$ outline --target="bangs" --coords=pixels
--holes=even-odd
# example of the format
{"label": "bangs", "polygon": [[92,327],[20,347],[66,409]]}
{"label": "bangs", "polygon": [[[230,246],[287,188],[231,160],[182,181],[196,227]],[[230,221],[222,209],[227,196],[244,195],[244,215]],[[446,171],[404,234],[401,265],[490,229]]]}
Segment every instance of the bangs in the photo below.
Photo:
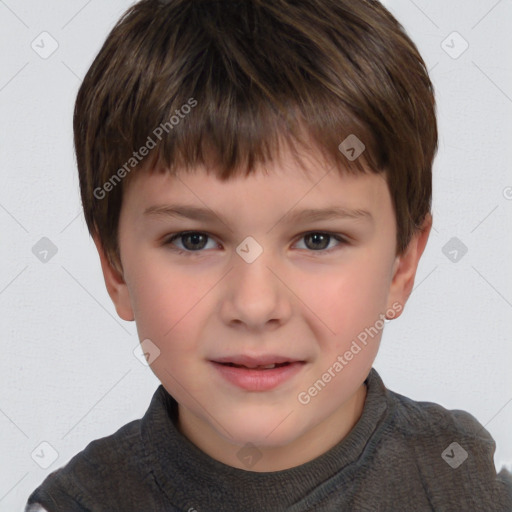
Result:
{"label": "bangs", "polygon": [[[347,115],[339,119],[329,118],[329,127],[326,122],[327,112],[322,112],[313,105],[292,106],[288,112],[279,112],[272,109],[267,101],[261,100],[260,104],[248,99],[248,105],[231,102],[226,97],[216,110],[209,112],[207,119],[203,118],[202,114],[189,113],[182,121],[167,132],[161,133],[163,121],[140,146],[155,146],[138,167],[149,169],[156,168],[172,174],[201,167],[223,181],[236,176],[248,176],[257,168],[280,160],[284,151],[290,151],[299,167],[307,172],[308,168],[304,164],[302,154],[320,154],[328,168],[335,167],[341,172],[362,172],[381,170],[382,162],[375,153],[373,135]],[[133,141],[133,147],[128,143],[127,154],[131,154],[131,147],[138,148],[140,141]],[[188,102],[200,104],[203,100],[194,98]]]}

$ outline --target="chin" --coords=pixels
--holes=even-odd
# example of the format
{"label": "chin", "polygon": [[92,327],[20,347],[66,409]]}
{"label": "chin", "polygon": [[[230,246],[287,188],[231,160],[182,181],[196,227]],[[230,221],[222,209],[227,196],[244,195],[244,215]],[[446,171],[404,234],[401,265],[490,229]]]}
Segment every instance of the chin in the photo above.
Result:
{"label": "chin", "polygon": [[242,446],[248,443],[264,448],[277,448],[287,445],[295,440],[303,434],[303,430],[297,423],[297,419],[293,413],[287,417],[287,414],[265,414],[256,412],[252,414],[234,415],[230,418],[223,421],[230,436],[223,432],[219,432],[228,442]]}

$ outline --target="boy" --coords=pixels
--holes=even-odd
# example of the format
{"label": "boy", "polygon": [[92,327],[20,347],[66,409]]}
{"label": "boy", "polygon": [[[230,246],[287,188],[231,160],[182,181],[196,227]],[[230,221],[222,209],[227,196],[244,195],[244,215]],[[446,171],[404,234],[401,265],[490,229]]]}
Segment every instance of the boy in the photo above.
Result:
{"label": "boy", "polygon": [[399,511],[512,510],[512,477],[504,469],[497,475],[493,465],[494,440],[470,414],[412,400],[387,390],[373,366],[385,321],[399,317],[412,290],[417,266],[431,230],[431,167],[438,142],[433,89],[420,54],[396,20],[377,1],[369,0],[201,0],[143,0],[132,7],[115,26],[84,80],[77,98],[74,121],[75,142],[85,218],[99,253],[106,286],[121,319],[135,320],[142,348],[155,375],[161,382],[143,419],[129,423],[109,437],[94,441],[62,468],[53,472],[30,497],[26,510],[68,511]]}

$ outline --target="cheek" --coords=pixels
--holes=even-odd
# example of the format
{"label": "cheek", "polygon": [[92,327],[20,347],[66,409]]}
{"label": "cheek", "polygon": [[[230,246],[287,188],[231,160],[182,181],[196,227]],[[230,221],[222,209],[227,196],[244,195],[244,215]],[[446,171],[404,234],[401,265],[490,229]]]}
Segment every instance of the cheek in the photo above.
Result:
{"label": "cheek", "polygon": [[162,343],[171,336],[179,322],[180,318],[184,318],[189,310],[193,309],[191,304],[199,292],[195,291],[193,286],[176,272],[172,272],[152,262],[147,264],[143,263],[139,266],[145,270],[137,272],[136,276],[132,276],[129,286],[136,323],[140,335],[144,337],[157,340]]}
{"label": "cheek", "polygon": [[194,285],[190,280],[177,273],[159,273],[153,266],[153,271],[145,273],[138,282],[133,284],[134,310],[137,330],[140,341],[149,339],[151,348],[157,356],[151,363],[151,370],[173,396],[186,402],[188,396],[180,394],[183,385],[191,393],[201,392],[200,380],[195,377],[190,382],[189,373],[195,374],[192,370],[197,355],[200,326],[200,315],[203,314],[201,298],[205,293],[201,286]]}
{"label": "cheek", "polygon": [[205,309],[208,305],[207,295],[215,283],[211,276],[198,279],[196,275],[170,268],[169,265],[160,265],[154,261],[149,265],[141,265],[147,270],[138,274],[136,280],[132,279],[130,288],[137,329],[140,340],[150,339],[159,349],[167,367],[172,368],[183,364],[183,359],[194,353],[197,349],[196,345],[202,325],[207,314]]}
{"label": "cheek", "polygon": [[364,329],[372,326],[386,310],[390,278],[388,264],[378,258],[373,258],[370,254],[342,264],[335,270],[331,269],[327,272],[313,276],[303,276],[299,294],[308,308],[314,314],[310,318],[313,325],[319,326],[316,330],[320,338],[334,340],[334,348],[341,350]]}

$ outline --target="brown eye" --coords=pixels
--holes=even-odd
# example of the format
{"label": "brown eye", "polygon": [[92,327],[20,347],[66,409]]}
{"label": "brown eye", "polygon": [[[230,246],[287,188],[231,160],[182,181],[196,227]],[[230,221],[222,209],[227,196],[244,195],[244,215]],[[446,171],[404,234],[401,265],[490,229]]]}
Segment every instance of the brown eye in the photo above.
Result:
{"label": "brown eye", "polygon": [[203,234],[197,233],[182,235],[181,239],[185,248],[189,250],[196,250],[204,248],[206,244],[207,236]]}
{"label": "brown eye", "polygon": [[306,245],[309,249],[314,250],[324,250],[329,244],[331,237],[328,235],[321,233],[312,233],[314,234],[309,234],[304,237],[306,241]]}
{"label": "brown eye", "polygon": [[205,248],[210,237],[204,233],[198,232],[183,232],[174,235],[165,242],[166,245],[173,245],[177,246],[177,250],[184,249],[184,251],[193,252],[200,251]]}
{"label": "brown eye", "polygon": [[304,247],[298,247],[307,250],[311,252],[328,253],[347,243],[343,237],[331,233],[317,232],[311,232],[301,236],[300,241],[304,240]]}

